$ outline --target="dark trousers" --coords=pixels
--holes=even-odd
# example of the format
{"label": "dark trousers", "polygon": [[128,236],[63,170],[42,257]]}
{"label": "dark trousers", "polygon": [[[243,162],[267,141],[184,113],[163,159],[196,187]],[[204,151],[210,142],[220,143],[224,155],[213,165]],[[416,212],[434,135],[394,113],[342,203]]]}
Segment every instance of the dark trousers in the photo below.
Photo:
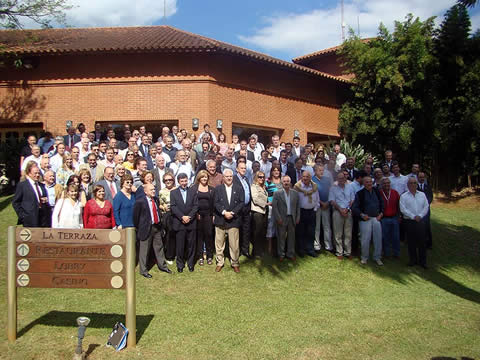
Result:
{"label": "dark trousers", "polygon": [[167,260],[172,260],[175,258],[176,254],[176,244],[175,233],[172,228],[172,221],[171,212],[168,212],[164,214],[166,218],[165,221],[166,225],[165,242],[165,255]]}
{"label": "dark trousers", "polygon": [[355,216],[352,216],[353,221],[352,230],[352,238],[351,249],[352,253],[358,255],[359,245],[359,217]]}
{"label": "dark trousers", "polygon": [[410,263],[415,264],[426,265],[426,250],[425,223],[423,219],[419,222],[413,220],[404,220],[405,232],[406,237],[408,245],[409,261]]}
{"label": "dark trousers", "polygon": [[431,249],[433,245],[432,240],[432,235],[430,217],[431,213],[430,212],[430,208],[429,210],[425,218],[424,218],[426,230],[426,247]]}
{"label": "dark trousers", "polygon": [[152,225],[152,227],[149,236],[143,241],[139,241],[139,254],[138,258],[139,262],[139,269],[141,274],[145,274],[148,273],[148,261],[152,248],[159,269],[166,269],[167,267],[165,260],[163,240],[162,237],[162,233],[160,225]]}
{"label": "dark trousers", "polygon": [[203,259],[203,250],[205,245],[207,259],[213,259],[214,250],[213,223],[213,217],[209,215],[201,215],[200,213],[197,223],[197,234],[196,255],[196,259]]}
{"label": "dark trousers", "polygon": [[313,209],[300,209],[300,221],[297,227],[298,238],[296,236],[297,249],[297,253],[301,256],[308,254],[314,254],[314,244],[315,232],[316,214]]}
{"label": "dark trousers", "polygon": [[195,239],[196,229],[192,230],[188,230],[184,227],[183,229],[176,231],[176,263],[178,269],[183,269],[185,266],[185,262],[187,262],[189,268],[192,269],[194,268],[195,260]]}
{"label": "dark trousers", "polygon": [[250,209],[250,204],[246,204],[242,210],[241,219],[242,224],[240,228],[240,250],[241,254],[249,254],[250,242],[250,233],[251,221],[250,216],[251,218]]}
{"label": "dark trousers", "polygon": [[267,215],[252,211],[252,218],[253,240],[253,248],[252,255],[257,256],[263,256],[265,251],[266,233]]}

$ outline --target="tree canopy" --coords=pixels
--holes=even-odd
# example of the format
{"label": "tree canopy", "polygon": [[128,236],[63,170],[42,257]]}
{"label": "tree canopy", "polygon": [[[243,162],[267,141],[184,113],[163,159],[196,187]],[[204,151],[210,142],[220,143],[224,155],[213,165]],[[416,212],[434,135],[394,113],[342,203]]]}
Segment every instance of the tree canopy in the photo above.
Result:
{"label": "tree canopy", "polygon": [[11,29],[19,29],[23,28],[23,21],[28,19],[38,24],[44,28],[51,27],[52,22],[55,22],[61,25],[65,25],[65,11],[70,9],[73,7],[68,4],[68,0],[0,0],[0,27]]}

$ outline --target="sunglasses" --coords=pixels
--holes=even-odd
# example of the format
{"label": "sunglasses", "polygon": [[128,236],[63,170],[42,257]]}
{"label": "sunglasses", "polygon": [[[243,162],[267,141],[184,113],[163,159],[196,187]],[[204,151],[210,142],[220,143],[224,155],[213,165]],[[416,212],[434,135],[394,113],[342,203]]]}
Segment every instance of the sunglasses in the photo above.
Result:
{"label": "sunglasses", "polygon": [[125,181],[125,184],[132,184],[132,181]]}
{"label": "sunglasses", "polygon": [[165,179],[164,182],[172,182],[175,180],[171,179]]}
{"label": "sunglasses", "polygon": [[260,179],[264,179],[266,177],[264,176],[259,176],[256,178]]}
{"label": "sunglasses", "polygon": [[134,153],[128,153],[127,156],[134,156]]}

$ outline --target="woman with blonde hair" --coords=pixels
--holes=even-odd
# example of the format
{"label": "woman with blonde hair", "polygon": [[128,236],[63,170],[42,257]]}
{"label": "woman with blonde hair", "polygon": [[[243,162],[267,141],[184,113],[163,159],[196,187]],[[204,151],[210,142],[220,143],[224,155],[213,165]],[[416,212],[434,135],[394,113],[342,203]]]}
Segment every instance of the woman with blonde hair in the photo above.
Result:
{"label": "woman with blonde hair", "polygon": [[66,184],[71,175],[75,174],[75,169],[73,165],[73,159],[71,154],[67,153],[65,153],[62,160],[63,160],[62,165],[57,171],[56,175],[57,183],[61,184],[62,186],[66,187]]}
{"label": "woman with blonde hair", "polygon": [[197,193],[198,202],[197,227],[197,252],[196,256],[199,262],[199,265],[204,265],[204,261],[203,252],[205,247],[207,259],[207,264],[213,264],[214,245],[213,226],[213,194],[214,188],[208,185],[209,176],[207,170],[200,170],[196,177],[195,184],[193,187],[193,191]]}
{"label": "woman with blonde hair", "polygon": [[80,191],[81,200],[89,201],[92,197],[93,189],[93,185],[91,181],[91,175],[88,169],[84,168],[80,170],[78,174],[80,181],[79,191]]}
{"label": "woman with blonde hair", "polygon": [[166,232],[164,244],[165,248],[165,254],[166,260],[168,264],[172,265],[175,258],[176,251],[175,240],[175,233],[172,229],[172,221],[170,205],[170,192],[175,189],[175,181],[173,173],[167,171],[163,176],[163,183],[166,185],[159,191],[159,206],[160,210],[163,215],[164,223]]}
{"label": "woman with blonde hair", "polygon": [[252,255],[263,257],[265,249],[266,231],[268,207],[272,203],[268,202],[268,194],[265,185],[265,173],[258,170],[254,177],[252,186],[251,187],[251,207],[253,234],[253,248]]}
{"label": "woman with blonde hair", "polygon": [[83,228],[82,209],[82,205],[79,199],[79,195],[78,186],[73,183],[68,185],[66,189],[66,193],[65,197],[58,200],[55,206],[52,216],[52,228],[65,228],[76,229]]}
{"label": "woman with blonde hair", "polygon": [[138,148],[136,145],[131,149],[127,149],[126,153],[125,160],[122,165],[127,169],[132,172],[135,168],[135,162],[136,156],[138,153]]}

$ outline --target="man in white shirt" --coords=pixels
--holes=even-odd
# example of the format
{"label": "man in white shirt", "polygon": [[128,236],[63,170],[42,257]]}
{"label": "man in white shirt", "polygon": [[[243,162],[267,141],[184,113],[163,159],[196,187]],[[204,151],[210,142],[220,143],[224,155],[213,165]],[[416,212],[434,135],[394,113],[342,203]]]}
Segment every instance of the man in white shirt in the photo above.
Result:
{"label": "man in white shirt", "polygon": [[63,163],[63,157],[66,151],[66,149],[65,144],[61,143],[57,145],[57,153],[50,158],[50,161],[51,169],[56,173],[59,168],[62,167]]}
{"label": "man in white shirt", "polygon": [[[270,176],[270,172],[272,167],[272,163],[268,160],[268,151],[264,150],[261,153],[261,158],[259,162],[260,164],[260,170],[265,173],[267,180]],[[282,169],[282,175],[284,175],[283,168]],[[286,174],[286,170],[285,168],[285,172]]]}
{"label": "man in white shirt", "polygon": [[409,261],[408,266],[413,266],[418,264],[425,269],[427,269],[426,258],[426,237],[425,218],[428,212],[429,208],[428,200],[423,192],[417,190],[417,180],[413,177],[409,177],[407,183],[408,191],[400,196],[400,210],[404,219],[409,256]]}
{"label": "man in white shirt", "polygon": [[272,155],[277,159],[279,159],[281,150],[283,150],[283,147],[280,146],[280,139],[278,135],[273,135],[272,138],[272,144],[274,149]]}
{"label": "man in white shirt", "polygon": [[114,150],[113,148],[108,148],[105,153],[105,159],[98,162],[106,167],[116,168],[115,167],[116,165],[114,159],[115,155]]}
{"label": "man in white shirt", "polygon": [[247,146],[247,151],[251,152],[253,155],[253,161],[259,161],[261,157],[261,154],[262,150],[260,146],[257,146],[257,141],[255,137],[251,136],[249,139],[248,148]]}
{"label": "man in white shirt", "polygon": [[177,174],[183,173],[187,175],[188,181],[188,185],[189,187],[192,183],[194,178],[194,173],[190,162],[187,161],[187,155],[185,151],[180,149],[177,153],[177,155],[179,160],[175,162],[172,162],[169,166],[172,171],[178,184]]}
{"label": "man in white shirt", "polygon": [[40,146],[36,145],[33,145],[31,149],[32,154],[24,159],[21,169],[22,174],[24,174],[27,165],[29,161],[34,161],[37,165],[40,168],[42,156],[41,155],[41,150]]}
{"label": "man in white shirt", "polygon": [[391,182],[391,188],[392,188],[397,191],[399,195],[401,195],[407,191],[407,182],[408,178],[405,176],[400,174],[400,169],[398,163],[399,162],[394,161],[392,165],[392,171],[393,173],[389,178]]}
{"label": "man in white shirt", "polygon": [[225,154],[225,158],[222,163],[221,167],[222,173],[227,168],[232,170],[235,175],[236,169],[236,162],[233,158],[233,151],[232,149],[228,149]]}
{"label": "man in white shirt", "polygon": [[160,155],[163,156],[164,160],[165,160],[166,164],[168,164],[173,161],[172,160],[169,155],[164,152],[163,151],[163,146],[161,142],[157,142],[153,145],[156,147],[157,152],[156,156]]}
{"label": "man in white shirt", "polygon": [[300,138],[297,136],[296,135],[293,139],[292,154],[296,156],[298,158],[304,151],[304,146],[303,148],[300,144]]}
{"label": "man in white shirt", "polygon": [[342,153],[340,151],[340,145],[338,144],[337,143],[334,147],[334,151],[336,155],[336,158],[335,171],[339,172],[341,168],[342,164],[346,163],[346,156]]}

